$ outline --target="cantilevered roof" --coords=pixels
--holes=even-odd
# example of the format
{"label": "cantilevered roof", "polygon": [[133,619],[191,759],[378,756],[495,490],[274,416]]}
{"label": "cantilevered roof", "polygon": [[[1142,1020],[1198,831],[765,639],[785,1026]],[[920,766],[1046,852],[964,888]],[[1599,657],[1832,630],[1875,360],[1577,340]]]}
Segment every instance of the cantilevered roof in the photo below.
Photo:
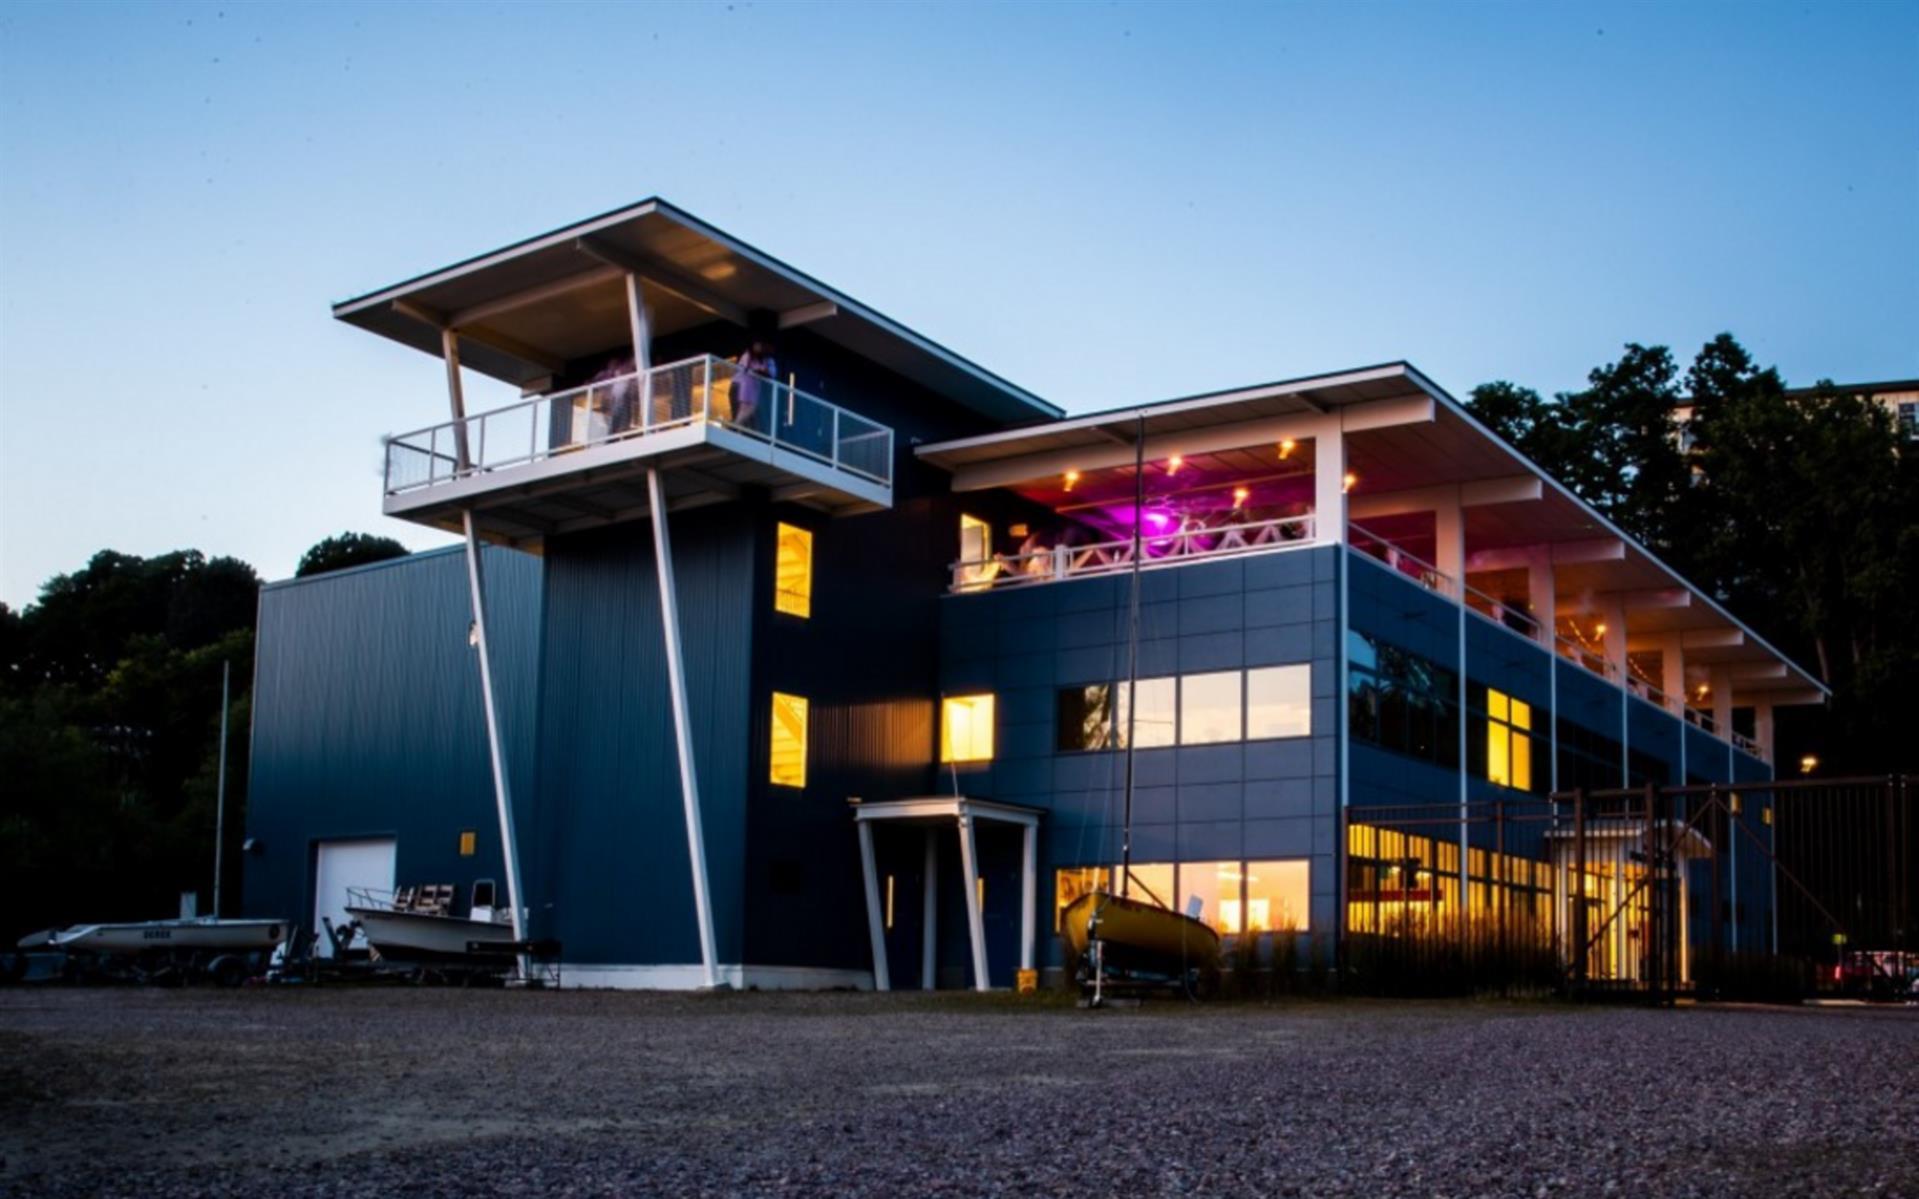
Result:
{"label": "cantilevered roof", "polygon": [[[1552,546],[1557,592],[1631,593],[1639,604],[1629,620],[1632,631],[1648,635],[1678,633],[1688,637],[1687,660],[1704,664],[1775,663],[1785,667],[1778,677],[1741,681],[1741,691],[1828,692],[1822,683],[1476,419],[1465,407],[1408,363],[1400,362],[1094,413],[1043,424],[921,446],[915,451],[923,460],[952,472],[956,490],[1009,487],[1045,504],[1057,499],[1058,471],[1090,467],[1132,473],[1135,440],[1143,428],[1149,469],[1168,454],[1215,454],[1230,445],[1258,445],[1276,430],[1337,414],[1345,428],[1346,464],[1358,480],[1349,501],[1352,523],[1394,541],[1402,535],[1393,521],[1430,508],[1432,489],[1445,489],[1462,503],[1470,574],[1497,572],[1509,551]],[[1096,490],[1090,468],[1080,491]]]}
{"label": "cantilevered roof", "polygon": [[442,325],[460,330],[462,364],[521,387],[550,375],[567,361],[631,344],[624,290],[624,273],[630,269],[645,279],[656,337],[720,318],[742,324],[756,310],[775,314],[783,327],[804,325],[819,335],[999,422],[1012,423],[1057,417],[1062,410],[889,318],[656,197],[333,305],[337,318],[438,357]]}

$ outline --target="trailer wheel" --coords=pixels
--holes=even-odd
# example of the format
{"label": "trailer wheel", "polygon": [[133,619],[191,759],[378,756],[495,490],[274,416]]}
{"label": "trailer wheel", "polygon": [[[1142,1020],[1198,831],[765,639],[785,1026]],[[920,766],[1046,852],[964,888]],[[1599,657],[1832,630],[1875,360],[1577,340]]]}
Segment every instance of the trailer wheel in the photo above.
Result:
{"label": "trailer wheel", "polygon": [[206,971],[216,985],[226,988],[237,988],[244,983],[249,973],[247,962],[238,955],[224,954],[215,958],[208,964]]}

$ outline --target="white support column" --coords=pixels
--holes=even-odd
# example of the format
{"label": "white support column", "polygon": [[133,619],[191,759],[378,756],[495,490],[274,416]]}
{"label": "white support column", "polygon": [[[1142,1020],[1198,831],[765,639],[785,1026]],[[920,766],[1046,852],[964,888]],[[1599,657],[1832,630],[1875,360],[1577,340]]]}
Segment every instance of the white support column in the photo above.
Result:
{"label": "white support column", "polygon": [[928,827],[925,832],[922,925],[921,985],[924,990],[933,991],[937,984],[938,888],[938,874],[937,827]]}
{"label": "white support column", "polygon": [[1682,717],[1685,707],[1686,695],[1683,648],[1683,635],[1678,632],[1670,632],[1664,638],[1661,645],[1662,676],[1661,689],[1679,705]]}
{"label": "white support column", "polygon": [[650,322],[643,286],[639,276],[629,271],[624,278],[631,336],[635,360],[635,369],[638,374],[637,401],[639,408],[636,420],[642,429],[653,423],[650,334]]}
{"label": "white support column", "polygon": [[974,824],[971,816],[963,813],[957,819],[962,862],[965,906],[968,921],[975,990],[986,991],[990,989],[987,967],[987,957],[980,899]]}
{"label": "white support column", "polygon": [[1346,458],[1340,419],[1336,414],[1322,418],[1314,438],[1315,469],[1314,486],[1314,537],[1321,543],[1344,543],[1347,539],[1346,499],[1344,481]]}
{"label": "white support column", "polygon": [[891,991],[890,978],[871,823],[867,821],[856,821],[862,865],[875,988],[880,992]]}
{"label": "white support column", "polygon": [[[488,744],[490,769],[493,779],[511,926],[515,941],[526,941],[526,905],[522,891],[516,832],[509,777],[505,767],[498,703],[492,675],[479,537],[471,508],[462,511],[473,645],[477,655]],[[471,465],[466,428],[458,336],[452,329],[442,329],[441,335],[451,414],[455,422],[456,466],[463,471]],[[520,976],[525,978],[531,965],[523,955],[519,962]]]}
{"label": "white support column", "polygon": [[1023,856],[1021,906],[1022,915],[1020,965],[1021,970],[1031,970],[1035,968],[1037,913],[1037,825],[1029,824],[1022,828]]}
{"label": "white support column", "polygon": [[1710,670],[1709,683],[1715,734],[1730,744],[1732,732],[1732,688],[1729,668],[1714,665]]}
{"label": "white support column", "polygon": [[1463,510],[1455,494],[1451,499],[1436,506],[1434,512],[1436,543],[1434,563],[1440,573],[1458,584],[1462,588],[1455,593],[1454,598],[1463,600],[1466,564]]}
{"label": "white support column", "polygon": [[1528,586],[1528,599],[1532,617],[1538,623],[1542,643],[1555,652],[1556,620],[1556,596],[1553,564],[1549,545],[1533,548],[1527,558]]}
{"label": "white support column", "polygon": [[705,986],[710,989],[718,989],[717,954],[704,848],[696,769],[690,725],[674,575],[663,484],[658,469],[648,469],[647,478],[660,597],[661,620],[667,660],[670,699],[675,735]]}
{"label": "white support column", "polygon": [[[478,661],[488,741],[490,766],[493,777],[511,923],[515,941],[525,941],[525,905],[522,895],[515,823],[508,775],[505,769],[497,701],[492,675],[479,541],[471,508],[462,512],[475,645]],[[526,976],[528,963],[522,957],[521,975]]]}

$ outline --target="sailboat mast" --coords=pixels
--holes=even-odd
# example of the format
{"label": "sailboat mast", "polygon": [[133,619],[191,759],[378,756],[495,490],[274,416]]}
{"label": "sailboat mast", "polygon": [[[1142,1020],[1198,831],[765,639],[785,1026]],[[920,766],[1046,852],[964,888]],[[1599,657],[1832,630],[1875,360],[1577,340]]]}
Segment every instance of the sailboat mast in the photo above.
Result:
{"label": "sailboat mast", "polygon": [[223,662],[218,761],[214,871],[212,901],[212,914],[216,919],[222,915],[222,890],[225,804],[226,792],[228,729],[228,716],[230,708],[230,659]]}
{"label": "sailboat mast", "polygon": [[1144,453],[1145,415],[1137,414],[1135,436],[1135,500],[1132,545],[1127,645],[1126,721],[1124,759],[1122,858],[1119,885],[1120,897],[1127,897],[1130,889],[1131,829],[1135,776],[1135,755],[1137,708],[1136,684],[1137,680],[1140,600],[1140,578],[1143,553]]}

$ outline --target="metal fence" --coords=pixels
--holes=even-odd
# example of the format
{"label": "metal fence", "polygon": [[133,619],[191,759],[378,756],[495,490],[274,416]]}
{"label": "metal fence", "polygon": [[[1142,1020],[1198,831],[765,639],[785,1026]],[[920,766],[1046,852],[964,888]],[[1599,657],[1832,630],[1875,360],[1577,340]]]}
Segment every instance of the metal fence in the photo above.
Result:
{"label": "metal fence", "polygon": [[1919,901],[1919,798],[1906,776],[1616,789],[1472,803],[1348,808],[1341,975],[1353,989],[1385,994],[1562,992],[1584,997],[1797,999],[1820,992],[1889,997],[1906,993],[1919,975],[1919,936],[1912,924]]}

